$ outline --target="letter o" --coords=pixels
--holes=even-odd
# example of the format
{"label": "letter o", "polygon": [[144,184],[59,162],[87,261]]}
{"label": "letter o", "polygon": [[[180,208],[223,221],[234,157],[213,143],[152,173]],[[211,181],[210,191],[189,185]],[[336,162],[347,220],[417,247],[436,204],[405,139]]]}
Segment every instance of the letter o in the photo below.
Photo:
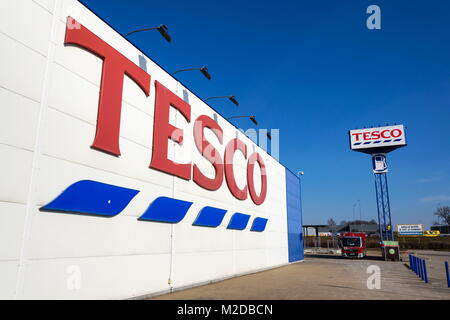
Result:
{"label": "letter o", "polygon": [[[399,129],[393,129],[391,132],[391,136],[394,138],[396,138],[402,135],[402,131]],[[398,135],[395,135],[394,132],[398,132]]]}
{"label": "letter o", "polygon": [[[265,165],[263,160],[261,156],[256,152],[249,157],[247,167],[247,179],[248,189],[252,200],[257,206],[263,203],[266,197],[267,193],[267,177]],[[261,171],[261,191],[258,197],[255,189],[254,178],[254,166],[256,161],[258,163]]]}

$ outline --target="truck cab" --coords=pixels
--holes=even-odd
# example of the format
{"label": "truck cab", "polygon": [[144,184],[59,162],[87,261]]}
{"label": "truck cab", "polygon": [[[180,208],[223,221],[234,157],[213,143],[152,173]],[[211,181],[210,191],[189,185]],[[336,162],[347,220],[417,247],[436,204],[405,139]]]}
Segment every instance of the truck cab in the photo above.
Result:
{"label": "truck cab", "polygon": [[366,233],[356,233],[348,232],[340,235],[339,238],[339,245],[341,249],[342,255],[343,257],[347,257],[364,258],[366,255]]}

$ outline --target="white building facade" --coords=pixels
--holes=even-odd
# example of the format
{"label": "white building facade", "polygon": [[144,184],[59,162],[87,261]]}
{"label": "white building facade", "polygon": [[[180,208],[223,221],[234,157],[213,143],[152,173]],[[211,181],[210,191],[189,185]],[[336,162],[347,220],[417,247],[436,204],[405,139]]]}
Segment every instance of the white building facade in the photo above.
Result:
{"label": "white building facade", "polygon": [[0,299],[124,299],[166,292],[303,260],[300,194],[298,178],[172,77],[82,4],[74,0],[9,0],[2,2],[0,13],[1,74],[0,79],[1,114],[0,119]]}

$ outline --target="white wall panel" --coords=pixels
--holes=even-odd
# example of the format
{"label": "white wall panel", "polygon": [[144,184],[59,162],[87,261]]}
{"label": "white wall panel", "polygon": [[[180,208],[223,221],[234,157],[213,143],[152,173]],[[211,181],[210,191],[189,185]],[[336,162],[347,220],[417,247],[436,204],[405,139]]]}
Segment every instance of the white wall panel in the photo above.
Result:
{"label": "white wall panel", "polygon": [[182,287],[216,279],[233,276],[235,274],[230,270],[234,270],[233,265],[233,251],[215,251],[212,252],[177,253],[174,257],[174,267],[173,271],[174,281],[173,286],[176,288]]}
{"label": "white wall panel", "polygon": [[0,291],[0,300],[12,299],[14,296],[16,285],[17,274],[18,268],[18,260],[12,260],[10,261],[0,261],[0,284],[1,282]]}
{"label": "white wall panel", "polygon": [[[28,299],[123,299],[148,294],[148,288],[157,291],[169,290],[168,275],[170,256],[166,254],[158,255],[131,255],[121,256],[91,257],[71,259],[30,260],[27,266],[25,282],[22,298]],[[67,284],[73,274],[69,272],[71,267],[78,267],[81,272],[80,289],[71,289]]]}
{"label": "white wall panel", "polygon": [[18,147],[33,151],[36,135],[37,121],[39,110],[39,103],[23,96],[2,88],[0,88],[0,96],[2,116],[0,118],[0,143]]}
{"label": "white wall panel", "polygon": [[17,41],[9,37],[2,33],[0,33],[0,48],[8,48],[8,50],[0,50],[0,70],[3,70],[0,74],[0,87],[8,89],[36,101],[40,101],[41,97],[43,80],[44,79],[45,57],[39,53],[36,52]]}
{"label": "white wall panel", "polygon": [[32,158],[32,152],[14,147],[0,144],[0,165],[1,179],[2,183],[0,185],[0,201],[19,203],[23,204],[26,203],[30,181]]}
{"label": "white wall panel", "polygon": [[13,260],[18,260],[20,252],[23,234],[23,228],[25,216],[25,205],[16,203],[6,202],[0,202],[0,243],[2,244],[0,247],[0,261]]}
{"label": "white wall panel", "polygon": [[145,222],[138,223],[136,217],[123,215],[115,217],[100,217],[88,216],[83,220],[76,214],[45,212],[39,212],[37,206],[35,210],[34,227],[31,236],[30,259],[79,258],[101,256],[113,256],[170,254],[170,224],[157,224]]}
{"label": "white wall panel", "polygon": [[50,34],[52,17],[50,13],[42,7],[35,3],[29,0],[16,0],[14,1],[2,1],[0,13],[0,31],[10,37],[20,42],[43,55],[47,55],[48,45]]}
{"label": "white wall panel", "polygon": [[50,13],[53,13],[56,0],[31,0],[42,7]]}

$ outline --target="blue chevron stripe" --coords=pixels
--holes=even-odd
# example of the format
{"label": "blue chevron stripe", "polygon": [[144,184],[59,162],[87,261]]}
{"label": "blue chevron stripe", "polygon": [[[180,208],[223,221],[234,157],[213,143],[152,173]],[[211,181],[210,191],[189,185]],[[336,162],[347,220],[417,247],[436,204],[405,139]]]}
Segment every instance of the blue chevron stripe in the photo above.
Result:
{"label": "blue chevron stripe", "polygon": [[[40,208],[41,211],[51,211],[108,217],[112,217],[122,212],[132,200],[140,191],[89,180],[82,180],[72,184],[63,191],[59,196],[49,203]],[[186,215],[193,202],[185,201],[167,197],[158,197],[151,203],[147,209],[138,219],[140,220],[171,223],[179,223]],[[196,219],[193,224],[195,226],[218,227],[222,222],[227,210],[209,206],[205,206],[200,211]],[[247,226],[251,215],[240,213],[234,213],[228,224],[227,229],[244,230]],[[253,220],[251,231],[261,232],[265,230],[268,219],[257,217]]]}
{"label": "blue chevron stripe", "polygon": [[250,231],[262,232],[265,230],[268,220],[268,219],[260,217],[256,217],[253,221]]}
{"label": "blue chevron stripe", "polygon": [[154,221],[158,222],[177,223],[183,219],[187,213],[193,202],[191,202],[165,197],[159,197],[153,201],[145,212],[139,218],[139,220]]}
{"label": "blue chevron stripe", "polygon": [[81,180],[71,185],[66,189],[54,200],[39,209],[42,211],[56,211],[72,213],[77,213],[110,217],[117,215],[126,207],[139,191],[135,190],[89,180]]}
{"label": "blue chevron stripe", "polygon": [[193,225],[200,226],[216,227],[220,225],[227,211],[227,210],[217,208],[208,206],[207,206],[203,208],[202,208],[193,224]]}
{"label": "blue chevron stripe", "polygon": [[230,229],[241,230],[245,229],[248,223],[250,216],[250,215],[239,213],[235,213],[231,218],[229,223],[227,227],[227,229]]}
{"label": "blue chevron stripe", "polygon": [[362,142],[357,142],[353,143],[353,146],[363,145],[374,144],[384,143],[397,142],[402,140],[402,138],[398,138],[400,139],[391,140],[393,139],[383,140],[372,141]]}

